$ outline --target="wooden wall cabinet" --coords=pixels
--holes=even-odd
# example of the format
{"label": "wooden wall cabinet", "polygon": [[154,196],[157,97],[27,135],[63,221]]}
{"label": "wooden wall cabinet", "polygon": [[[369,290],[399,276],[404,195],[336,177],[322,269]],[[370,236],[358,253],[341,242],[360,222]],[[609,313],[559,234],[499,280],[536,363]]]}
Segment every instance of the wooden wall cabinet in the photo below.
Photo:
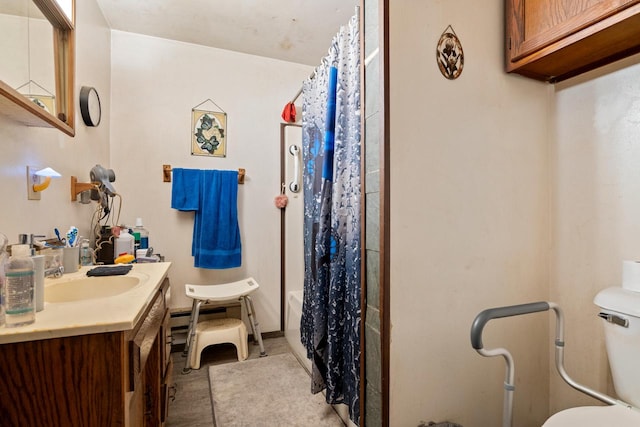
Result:
{"label": "wooden wall cabinet", "polygon": [[543,81],[555,82],[563,80],[640,52],[640,0],[505,0],[506,71]]}
{"label": "wooden wall cabinet", "polygon": [[163,426],[166,419],[172,367],[169,338],[169,310],[167,298],[170,282],[166,277],[162,285],[145,311],[141,319],[132,330],[56,338],[0,345],[0,425],[9,426]]}

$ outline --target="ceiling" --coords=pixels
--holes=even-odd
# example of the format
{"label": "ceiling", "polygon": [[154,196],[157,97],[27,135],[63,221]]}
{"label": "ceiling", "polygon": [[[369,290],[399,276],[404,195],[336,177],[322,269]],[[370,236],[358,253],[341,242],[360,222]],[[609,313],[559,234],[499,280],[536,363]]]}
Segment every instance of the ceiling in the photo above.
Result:
{"label": "ceiling", "polygon": [[337,32],[340,26],[346,24],[355,11],[358,0],[145,0],[96,0],[112,29],[186,42],[310,65],[318,65],[327,52],[332,38]]}

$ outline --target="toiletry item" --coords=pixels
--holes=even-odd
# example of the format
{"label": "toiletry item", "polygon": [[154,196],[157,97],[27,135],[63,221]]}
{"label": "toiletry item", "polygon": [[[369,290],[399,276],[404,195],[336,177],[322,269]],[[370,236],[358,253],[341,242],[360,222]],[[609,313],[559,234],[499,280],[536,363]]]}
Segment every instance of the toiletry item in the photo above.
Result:
{"label": "toiletry item", "polygon": [[124,227],[120,232],[119,236],[115,239],[114,250],[114,260],[120,256],[125,254],[134,255],[134,239],[133,235],[128,232]]}
{"label": "toiletry item", "polygon": [[5,289],[5,317],[6,327],[14,327],[31,324],[35,322],[35,300],[34,263],[30,256],[30,250],[29,245],[13,245],[11,256],[5,267],[6,284]]}
{"label": "toiletry item", "polygon": [[62,246],[66,244],[66,240],[62,238],[58,229],[59,228],[54,228],[54,233],[56,234],[58,241],[59,245]]}
{"label": "toiletry item", "polygon": [[5,265],[7,261],[8,256],[6,252],[6,247],[8,243],[8,239],[5,234],[0,233],[0,327],[5,326],[5,305],[4,301],[5,275]]}
{"label": "toiletry item", "polygon": [[116,258],[114,261],[115,264],[125,264],[132,263],[135,259],[135,257],[133,255],[129,254],[125,254]]}
{"label": "toiletry item", "polygon": [[90,249],[89,239],[83,239],[81,243],[80,250],[80,262],[81,266],[88,266],[93,265],[93,252],[91,248]]}
{"label": "toiletry item", "polygon": [[64,274],[71,273],[78,271],[79,265],[80,264],[79,257],[79,246],[74,246],[72,247],[64,247],[63,250],[63,258],[62,258],[64,270]]}
{"label": "toiletry item", "polygon": [[78,228],[72,225],[66,235],[66,246],[68,247],[72,247],[77,246]]}
{"label": "toiletry item", "polygon": [[137,233],[139,236],[139,245],[137,249],[149,249],[149,233],[143,226],[142,218],[136,218],[136,224],[133,230],[134,238]]}
{"label": "toiletry item", "polygon": [[96,264],[112,264],[115,257],[114,254],[114,245],[116,237],[114,235],[110,226],[101,226],[100,233],[96,238],[95,245],[95,258]]}
{"label": "toiletry item", "polygon": [[36,312],[42,311],[44,308],[44,288],[45,266],[45,255],[35,255],[31,257],[34,263],[35,298],[35,302]]}
{"label": "toiletry item", "polygon": [[56,269],[63,266],[63,255],[64,255],[62,247],[56,247],[52,248],[47,248],[40,251],[40,254],[45,256],[45,270],[49,270]]}

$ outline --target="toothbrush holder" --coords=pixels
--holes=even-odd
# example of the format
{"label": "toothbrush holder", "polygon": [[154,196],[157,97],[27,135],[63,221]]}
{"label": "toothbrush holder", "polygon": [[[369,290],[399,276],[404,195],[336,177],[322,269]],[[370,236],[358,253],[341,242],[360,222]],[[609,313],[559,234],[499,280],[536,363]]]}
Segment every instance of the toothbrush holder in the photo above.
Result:
{"label": "toothbrush holder", "polygon": [[80,262],[79,257],[79,246],[75,246],[71,247],[63,247],[63,261],[64,273],[72,273],[78,271],[79,266]]}

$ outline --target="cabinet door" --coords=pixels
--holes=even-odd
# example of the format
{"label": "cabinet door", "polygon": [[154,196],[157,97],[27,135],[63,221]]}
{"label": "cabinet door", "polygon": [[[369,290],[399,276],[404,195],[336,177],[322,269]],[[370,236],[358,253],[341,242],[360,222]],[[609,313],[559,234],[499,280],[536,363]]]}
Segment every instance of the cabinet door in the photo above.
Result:
{"label": "cabinet door", "polygon": [[171,401],[175,398],[176,387],[173,383],[173,363],[170,357],[168,362],[166,373],[162,383],[161,418],[162,424],[163,426],[168,418],[169,405]]}
{"label": "cabinet door", "polygon": [[162,378],[161,372],[164,368],[161,364],[161,339],[156,339],[149,353],[143,376],[144,380],[144,395],[143,399],[144,411],[144,427],[158,427],[162,425],[162,409],[161,407],[163,399],[163,390],[161,382]]}
{"label": "cabinet door", "polygon": [[640,44],[640,0],[506,0],[505,6],[506,20],[506,69],[543,80],[560,80],[600,66],[638,51]]}

